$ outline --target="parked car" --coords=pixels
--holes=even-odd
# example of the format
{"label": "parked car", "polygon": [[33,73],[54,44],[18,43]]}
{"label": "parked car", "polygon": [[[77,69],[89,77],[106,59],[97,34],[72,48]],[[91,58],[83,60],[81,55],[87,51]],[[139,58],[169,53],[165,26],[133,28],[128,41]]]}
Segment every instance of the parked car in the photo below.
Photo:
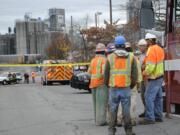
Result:
{"label": "parked car", "polygon": [[23,75],[22,74],[18,72],[14,72],[17,84],[18,83],[21,81],[22,81],[23,77]]}
{"label": "parked car", "polygon": [[8,76],[10,81],[10,85],[12,83],[17,83],[17,81],[16,74],[14,73],[9,73]]}
{"label": "parked car", "polygon": [[7,75],[9,74],[0,74],[0,83],[4,85],[9,84],[11,84],[11,81],[9,76]]}
{"label": "parked car", "polygon": [[87,91],[91,92],[90,87],[89,89],[90,78],[89,74],[86,72],[81,72],[83,73],[74,74],[71,79],[71,87],[74,88],[82,90],[82,89],[85,90],[89,90]]}

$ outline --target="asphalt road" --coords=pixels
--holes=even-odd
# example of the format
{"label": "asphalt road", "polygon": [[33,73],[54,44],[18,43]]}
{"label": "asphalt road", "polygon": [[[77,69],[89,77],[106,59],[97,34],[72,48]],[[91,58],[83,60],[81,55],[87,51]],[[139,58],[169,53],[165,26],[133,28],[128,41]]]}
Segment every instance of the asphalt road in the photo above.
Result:
{"label": "asphalt road", "polygon": [[[93,115],[91,94],[87,92],[73,89],[68,86],[59,85],[49,86],[42,86],[38,83],[36,84],[26,84],[8,85],[4,86],[0,85],[0,135],[108,135],[107,126],[102,127],[98,127],[94,125],[94,120]],[[143,126],[137,125],[134,129],[137,135],[180,135],[180,118],[175,117],[172,119],[165,119],[165,122],[149,126]],[[117,135],[125,135],[123,128],[118,128]],[[142,108],[141,104],[139,102],[137,107]]]}

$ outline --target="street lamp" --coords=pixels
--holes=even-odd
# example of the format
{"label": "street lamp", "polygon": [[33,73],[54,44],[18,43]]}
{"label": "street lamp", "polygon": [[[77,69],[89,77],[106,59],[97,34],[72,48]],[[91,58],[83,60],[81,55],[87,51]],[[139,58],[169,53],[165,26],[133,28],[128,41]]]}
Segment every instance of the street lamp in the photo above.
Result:
{"label": "street lamp", "polygon": [[102,15],[102,12],[96,12],[95,15],[95,23],[96,27],[99,27],[99,15]]}

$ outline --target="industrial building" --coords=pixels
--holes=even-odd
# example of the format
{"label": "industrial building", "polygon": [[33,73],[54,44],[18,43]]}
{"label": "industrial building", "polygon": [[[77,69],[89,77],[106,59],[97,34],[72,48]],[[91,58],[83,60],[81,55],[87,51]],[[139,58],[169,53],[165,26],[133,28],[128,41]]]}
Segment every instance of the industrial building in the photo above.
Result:
{"label": "industrial building", "polygon": [[127,22],[128,22],[135,18],[135,17],[139,16],[140,6],[141,8],[141,1],[143,0],[128,0],[127,5]]}
{"label": "industrial building", "polygon": [[[51,41],[53,34],[51,33],[57,32],[64,33],[65,25],[65,10],[63,9],[51,8],[53,9],[49,9],[49,19],[45,19],[45,21],[40,19],[33,19],[30,17],[26,15],[25,18],[25,20],[17,20],[16,23],[16,36],[17,50],[17,54],[40,54],[45,55],[45,49],[47,48]],[[48,26],[48,30],[47,28]]]}
{"label": "industrial building", "polygon": [[15,26],[16,30],[16,34],[12,34],[0,35],[0,55],[4,55],[15,54],[19,55],[34,54],[38,54],[45,55],[45,50],[48,46],[53,38],[54,33],[64,33],[65,31],[65,9],[51,8],[53,9],[49,9],[49,18],[44,20],[39,19],[41,18],[35,19],[33,19],[29,14],[25,14],[24,19],[25,20],[16,20]]}
{"label": "industrial building", "polygon": [[5,55],[16,54],[16,43],[15,34],[6,34],[4,35],[0,35],[0,55]]}
{"label": "industrial building", "polygon": [[49,10],[49,15],[50,27],[50,31],[57,31],[64,32],[65,26],[65,9],[61,9],[54,8],[50,9]]}
{"label": "industrial building", "polygon": [[16,34],[17,50],[17,54],[44,54],[45,49],[48,45],[50,42],[50,34],[49,32],[45,32],[45,26],[43,21],[36,19],[28,19],[30,20],[20,21],[16,21]]}
{"label": "industrial building", "polygon": [[34,62],[32,60],[37,57],[46,58],[46,50],[52,41],[58,33],[62,33],[61,34],[65,32],[65,9],[61,9],[53,8],[49,10],[49,18],[42,20],[40,18],[36,19],[37,18],[32,18],[30,13],[26,13],[23,20],[16,20],[15,23],[15,34],[12,34],[0,35],[0,52],[1,58],[0,63],[5,63],[3,62],[8,61],[8,63],[20,63],[24,62],[26,63],[30,63]]}

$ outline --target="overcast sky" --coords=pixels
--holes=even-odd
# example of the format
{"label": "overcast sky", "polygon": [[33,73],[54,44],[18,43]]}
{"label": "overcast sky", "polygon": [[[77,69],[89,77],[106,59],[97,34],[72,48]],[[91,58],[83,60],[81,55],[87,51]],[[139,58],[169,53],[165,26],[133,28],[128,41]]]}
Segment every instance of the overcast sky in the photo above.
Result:
{"label": "overcast sky", "polygon": [[[104,19],[109,20],[109,0],[0,0],[0,33],[7,33],[8,30],[7,30],[9,26],[14,28],[15,20],[18,19],[23,19],[26,12],[30,12],[31,13],[33,18],[41,17],[42,19],[47,18],[48,18],[48,9],[51,8],[64,8],[66,13],[66,21],[67,25],[69,24],[70,20],[70,16],[72,15],[76,23],[80,23],[87,14],[90,16],[89,25],[93,25],[94,23],[94,16],[95,12],[99,11],[103,13],[100,17],[100,22],[102,23]],[[118,20],[116,19],[120,18],[121,22],[125,22],[126,18],[126,12],[122,10],[113,10],[113,20]],[[112,0],[112,4],[114,4],[116,9],[116,5],[123,4],[129,0]]]}

